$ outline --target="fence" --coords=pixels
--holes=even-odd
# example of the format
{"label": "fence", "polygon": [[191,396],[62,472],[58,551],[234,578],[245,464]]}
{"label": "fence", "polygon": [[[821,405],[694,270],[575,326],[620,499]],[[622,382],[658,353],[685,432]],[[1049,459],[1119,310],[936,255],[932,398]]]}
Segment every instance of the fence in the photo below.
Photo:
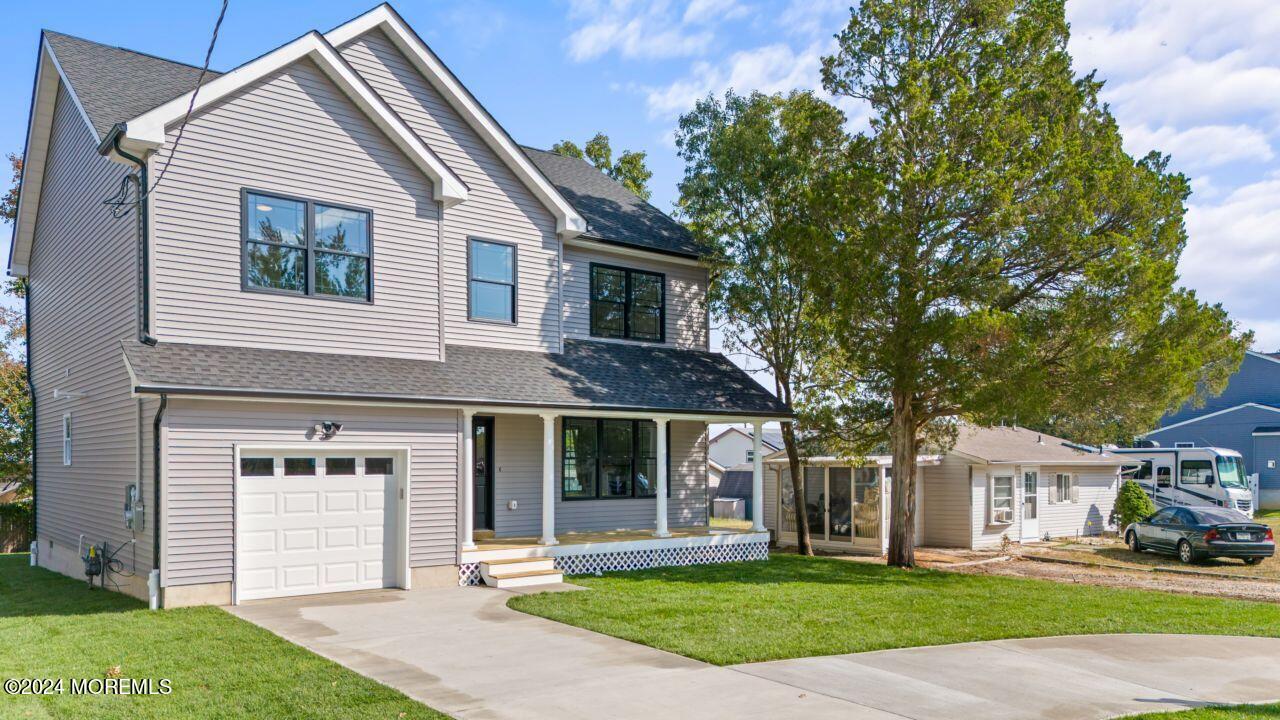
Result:
{"label": "fence", "polygon": [[32,534],[33,526],[32,507],[30,501],[21,501],[0,504],[0,553],[26,551],[33,539]]}

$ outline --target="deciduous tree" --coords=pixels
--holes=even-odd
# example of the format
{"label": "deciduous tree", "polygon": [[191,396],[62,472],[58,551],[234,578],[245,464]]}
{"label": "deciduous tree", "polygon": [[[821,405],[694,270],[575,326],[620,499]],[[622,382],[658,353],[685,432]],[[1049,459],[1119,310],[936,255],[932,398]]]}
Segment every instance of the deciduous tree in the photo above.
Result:
{"label": "deciduous tree", "polygon": [[602,172],[617,181],[644,200],[648,200],[651,195],[647,185],[652,175],[645,163],[646,153],[635,151],[623,151],[615,163],[609,137],[603,133],[597,133],[583,148],[571,141],[565,140],[552,146],[552,151],[564,155],[586,160]]}

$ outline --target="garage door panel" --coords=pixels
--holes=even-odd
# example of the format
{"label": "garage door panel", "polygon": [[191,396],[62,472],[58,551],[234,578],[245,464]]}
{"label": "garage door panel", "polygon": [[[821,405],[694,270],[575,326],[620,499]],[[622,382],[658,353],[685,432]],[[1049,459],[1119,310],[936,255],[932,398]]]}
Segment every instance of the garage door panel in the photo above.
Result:
{"label": "garage door panel", "polygon": [[[316,475],[284,476],[252,476],[237,479],[237,597],[248,599],[375,588],[396,584],[396,503],[398,482],[395,475],[326,475],[323,456],[317,456]],[[284,456],[301,457],[297,450],[273,453],[255,452],[255,457],[274,456],[278,473]],[[358,467],[363,468],[364,455],[356,454]],[[388,452],[370,454],[386,458]]]}

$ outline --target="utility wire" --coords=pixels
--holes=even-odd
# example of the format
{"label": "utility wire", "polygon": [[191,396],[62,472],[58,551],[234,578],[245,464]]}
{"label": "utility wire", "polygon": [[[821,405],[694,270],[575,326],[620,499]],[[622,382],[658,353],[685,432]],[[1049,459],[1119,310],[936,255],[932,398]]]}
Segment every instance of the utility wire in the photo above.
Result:
{"label": "utility wire", "polygon": [[[178,131],[167,161],[150,188],[139,188],[137,201],[141,202],[159,187],[174,159],[182,141],[185,130],[192,113],[205,77],[207,76],[211,59],[230,0],[222,0],[219,14],[214,26],[201,71],[196,81],[188,107]],[[103,202],[112,209],[113,216],[118,218],[126,216],[131,210],[130,193],[130,186],[137,182],[130,173],[123,178],[117,193]]]}

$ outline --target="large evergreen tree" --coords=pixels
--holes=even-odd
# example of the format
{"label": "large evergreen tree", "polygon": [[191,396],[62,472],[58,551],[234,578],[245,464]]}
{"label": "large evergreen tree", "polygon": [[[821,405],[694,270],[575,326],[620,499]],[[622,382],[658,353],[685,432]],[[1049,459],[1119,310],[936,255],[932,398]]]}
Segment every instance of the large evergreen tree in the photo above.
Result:
{"label": "large evergreen tree", "polygon": [[1156,153],[1136,160],[1125,153],[1115,121],[1099,99],[1100,81],[1073,75],[1062,0],[862,0],[838,38],[838,50],[823,62],[823,84],[831,94],[870,105],[870,129],[851,138],[850,166],[827,205],[837,232],[815,236],[809,263],[811,290],[833,322],[834,375],[849,401],[842,409],[850,437],[889,437],[894,463],[889,562],[912,566],[916,452],[931,435],[944,440],[958,419],[977,423],[1057,421],[1084,439],[1113,437],[1143,429],[1192,396],[1221,389],[1248,345],[1219,306],[1208,306],[1177,285],[1176,264],[1186,241],[1183,219],[1188,183]]}

